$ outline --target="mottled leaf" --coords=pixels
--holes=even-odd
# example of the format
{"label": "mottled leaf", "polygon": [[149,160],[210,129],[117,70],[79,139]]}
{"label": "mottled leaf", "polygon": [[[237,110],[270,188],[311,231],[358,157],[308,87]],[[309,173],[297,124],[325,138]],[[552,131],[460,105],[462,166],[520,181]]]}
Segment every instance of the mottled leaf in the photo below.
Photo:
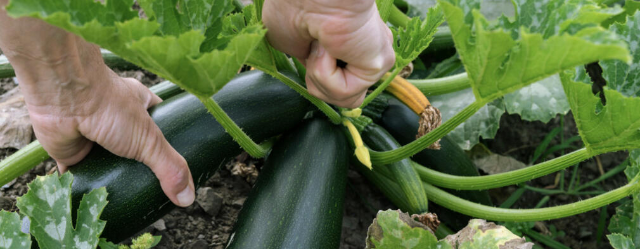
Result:
{"label": "mottled leaf", "polygon": [[446,237],[438,243],[439,248],[445,248],[474,249],[497,249],[508,248],[529,249],[533,248],[534,244],[526,241],[525,238],[517,236],[504,227],[488,221],[477,219],[472,219],[467,226],[457,233]]}
{"label": "mottled leaf", "polygon": [[[444,10],[445,16],[453,34],[454,42],[464,64],[476,97],[479,101],[488,102],[532,83],[550,76],[568,68],[603,59],[619,59],[625,61],[630,60],[626,43],[620,41],[615,34],[595,25],[604,20],[620,12],[607,9],[602,9],[592,2],[581,0],[566,1],[561,0],[541,1],[528,0],[514,1],[518,12],[513,23],[502,17],[500,25],[490,24],[476,9],[479,5],[479,1],[440,0],[440,4]],[[543,10],[547,20],[534,21],[541,16],[539,9]],[[537,4],[541,8],[534,8]]]}
{"label": "mottled leaf", "polygon": [[[608,229],[612,234],[607,236],[612,246],[617,249],[635,248],[634,244],[640,245],[640,193],[636,193],[632,195],[631,200],[624,201],[621,205],[616,208],[616,214],[611,217]],[[640,173],[640,149],[637,149],[630,151],[628,160],[629,160],[625,173],[629,182]]]}
{"label": "mottled leaf", "polygon": [[38,177],[28,185],[30,190],[16,201],[22,214],[28,215],[30,222],[30,232],[36,239],[40,248],[45,249],[73,248],[88,249],[96,247],[106,222],[98,219],[107,203],[106,198],[107,194],[105,188],[96,189],[85,195],[81,201],[77,214],[76,227],[73,227],[71,209],[71,185],[73,181],[73,177],[69,172],[60,177],[56,174]]}
{"label": "mottled leaf", "polygon": [[607,82],[607,87],[618,91],[628,97],[634,96],[636,97],[640,96],[640,26],[640,12],[635,12],[635,15],[628,17],[627,23],[616,23],[610,26],[610,30],[620,36],[624,41],[628,42],[630,51],[633,58],[631,64],[615,60],[606,60],[599,62],[603,70],[602,75]]}
{"label": "mottled leaf", "polygon": [[424,249],[437,248],[437,239],[433,233],[424,225],[413,220],[408,214],[393,210],[380,211],[369,228],[367,235],[366,248],[401,248],[405,249],[418,248]]}
{"label": "mottled leaf", "polygon": [[517,90],[504,96],[504,102],[507,112],[511,114],[519,114],[523,120],[532,121],[541,121],[546,123],[558,114],[566,114],[570,109],[570,107],[563,89],[559,76],[556,74]]}
{"label": "mottled leaf", "polygon": [[[448,136],[458,144],[463,150],[470,150],[473,146],[479,142],[479,136],[487,139],[494,138],[499,127],[501,115],[506,111],[502,100],[498,99],[487,104],[472,116],[453,130]],[[449,119],[473,102],[475,98],[471,89],[466,89],[461,91],[435,96],[430,96],[429,99],[432,105],[438,108],[441,112],[443,122]]]}
{"label": "mottled leaf", "polygon": [[232,10],[231,0],[145,0],[140,3],[149,18],[139,19],[137,11],[132,10],[133,0],[106,0],[104,4],[99,1],[89,0],[69,0],[53,1],[25,0],[12,0],[6,8],[11,17],[29,16],[42,19],[49,23],[81,36],[87,41],[95,43],[132,62],[173,82],[190,92],[201,97],[211,96],[229,81],[243,64],[257,45],[262,41],[266,31],[258,24],[250,25],[240,31],[232,38],[227,38],[222,44],[217,40],[222,29],[222,16]]}
{"label": "mottled leaf", "polygon": [[602,21],[602,26],[604,27],[608,27],[612,24],[616,22],[623,23],[626,21],[627,16],[633,16],[637,10],[640,10],[640,2],[633,0],[626,0],[623,7],[624,11],[624,12],[618,14],[610,18],[603,22]]}
{"label": "mottled leaf", "polygon": [[0,249],[27,249],[31,248],[31,235],[21,232],[21,225],[22,223],[19,215],[16,213],[9,212],[2,210],[0,213]]}

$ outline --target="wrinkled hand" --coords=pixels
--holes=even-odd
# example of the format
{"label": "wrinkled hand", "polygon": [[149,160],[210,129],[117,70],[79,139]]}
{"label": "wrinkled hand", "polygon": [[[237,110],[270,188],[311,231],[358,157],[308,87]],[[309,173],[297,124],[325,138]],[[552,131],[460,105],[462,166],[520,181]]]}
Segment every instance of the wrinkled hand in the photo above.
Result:
{"label": "wrinkled hand", "polygon": [[[308,91],[313,95],[325,101],[343,107],[355,108],[363,102],[367,88],[374,84],[386,72],[392,67],[395,60],[395,56],[392,46],[392,33],[380,17],[374,0],[266,0],[262,11],[264,23],[268,29],[267,37],[269,41],[275,48],[299,59],[307,68],[306,82]],[[346,62],[347,66],[343,68],[337,67],[336,58]]]}
{"label": "wrinkled hand", "polygon": [[[0,45],[15,69],[29,112],[36,136],[44,148],[57,163],[60,171],[64,172],[70,166],[79,162],[89,153],[94,141],[114,154],[143,162],[153,171],[160,181],[163,190],[172,202],[183,207],[192,204],[195,198],[193,180],[185,159],[172,148],[147,112],[148,108],[161,102],[160,98],[135,79],[119,77],[104,64],[98,47],[62,30],[31,18],[11,19],[0,9]],[[0,0],[0,8],[6,1]]]}

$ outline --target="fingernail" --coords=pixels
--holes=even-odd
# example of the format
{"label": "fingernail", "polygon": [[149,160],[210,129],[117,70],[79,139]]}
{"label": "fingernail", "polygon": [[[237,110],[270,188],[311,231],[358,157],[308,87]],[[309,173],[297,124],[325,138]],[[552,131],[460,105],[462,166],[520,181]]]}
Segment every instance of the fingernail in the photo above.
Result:
{"label": "fingernail", "polygon": [[195,193],[193,189],[192,189],[189,184],[184,190],[177,195],[178,203],[179,201],[180,206],[185,207],[189,206],[194,203],[195,197]]}

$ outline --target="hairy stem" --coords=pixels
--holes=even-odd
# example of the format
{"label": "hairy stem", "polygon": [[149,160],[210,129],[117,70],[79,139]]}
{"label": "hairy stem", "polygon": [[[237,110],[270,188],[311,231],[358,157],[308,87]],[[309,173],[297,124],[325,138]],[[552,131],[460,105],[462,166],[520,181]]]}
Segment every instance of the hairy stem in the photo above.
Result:
{"label": "hairy stem", "polygon": [[482,176],[458,176],[446,174],[425,167],[414,162],[414,167],[420,176],[422,180],[441,187],[459,190],[481,190],[501,187],[521,183],[543,176],[547,175],[583,161],[593,156],[584,148],[563,156],[531,166],[521,169],[497,174]]}
{"label": "hairy stem", "polygon": [[465,89],[471,87],[468,77],[467,72],[445,77],[433,79],[421,79],[423,80],[408,79],[407,81],[415,86],[426,96],[431,96],[444,94],[454,92]]}
{"label": "hairy stem", "polygon": [[332,123],[337,124],[342,123],[342,119],[339,113],[330,106],[325,102],[313,96],[302,86],[289,78],[285,75],[279,72],[275,72],[267,68],[261,67],[258,65],[251,65],[256,68],[271,75],[281,81],[288,86],[301,95],[313,104],[322,112],[327,116]]}
{"label": "hairy stem", "polygon": [[363,109],[381,93],[384,91],[403,68],[405,65],[401,67],[396,67],[396,69],[392,71],[390,75],[371,93],[366,97],[360,107],[360,109]]}
{"label": "hairy stem", "polygon": [[256,143],[245,133],[242,130],[224,111],[212,98],[206,97],[199,97],[200,101],[204,104],[207,109],[221,125],[233,138],[238,144],[254,158],[261,158],[265,156],[269,148],[268,146],[262,146]]}
{"label": "hairy stem", "polygon": [[399,148],[394,150],[381,152],[370,150],[371,160],[374,165],[384,165],[392,163],[414,155],[419,152],[427,148],[427,147],[443,137],[469,118],[487,103],[480,101],[475,101],[437,128],[429,133],[414,141]]}
{"label": "hairy stem", "polygon": [[431,185],[423,182],[423,186],[430,200],[437,204],[460,213],[479,218],[496,221],[513,221],[517,222],[532,221],[538,221],[562,218],[586,212],[607,205],[639,191],[640,189],[639,179],[637,176],[629,183],[621,187],[598,196],[574,203],[552,207],[532,209],[506,209],[486,206],[468,201],[458,197]]}
{"label": "hairy stem", "polygon": [[45,160],[49,158],[48,154],[43,148],[40,143],[36,140],[0,162],[0,187],[10,182],[14,179],[28,171]]}

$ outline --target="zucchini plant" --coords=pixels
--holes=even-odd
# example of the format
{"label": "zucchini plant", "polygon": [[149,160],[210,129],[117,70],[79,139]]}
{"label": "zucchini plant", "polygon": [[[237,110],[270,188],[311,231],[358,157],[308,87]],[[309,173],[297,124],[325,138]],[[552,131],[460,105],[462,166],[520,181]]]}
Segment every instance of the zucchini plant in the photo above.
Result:
{"label": "zucchini plant", "polygon": [[[561,218],[596,209],[633,194],[635,203],[640,187],[638,171],[630,167],[627,171],[629,183],[619,188],[579,202],[560,206],[529,209],[494,208],[484,190],[522,183],[566,168],[603,153],[640,148],[640,113],[631,111],[640,108],[640,85],[638,81],[640,18],[636,4],[610,7],[591,0],[549,1],[513,0],[515,15],[490,21],[481,13],[479,0],[439,0],[420,17],[407,18],[390,0],[376,0],[382,20],[389,22],[393,34],[396,65],[371,92],[360,107],[352,110],[336,108],[310,95],[299,81],[304,78],[305,70],[301,63],[272,48],[264,37],[266,31],[261,24],[262,0],[243,8],[229,0],[138,0],[145,15],[141,17],[132,8],[134,0],[65,0],[47,3],[36,0],[12,0],[6,9],[11,17],[35,17],[76,34],[111,51],[125,60],[165,78],[189,93],[175,96],[152,110],[151,114],[169,141],[187,160],[198,185],[213,175],[218,166],[244,149],[256,158],[267,155],[273,143],[278,145],[267,161],[269,176],[278,170],[291,171],[310,182],[315,181],[285,158],[288,145],[293,150],[313,150],[314,140],[340,140],[334,137],[316,138],[319,134],[305,126],[279,140],[272,138],[301,123],[311,102],[314,119],[327,119],[334,124],[341,124],[351,147],[334,144],[328,155],[340,154],[335,149],[348,150],[354,154],[353,164],[402,210],[420,214],[428,211],[428,201],[470,217],[499,221],[535,221]],[[510,172],[481,176],[456,146],[472,146],[485,133],[482,113],[493,107],[498,118],[506,110],[530,119],[546,120],[564,109],[555,105],[538,96],[525,107],[515,105],[523,91],[553,90],[553,100],[563,99],[573,113],[584,147],[563,156]],[[74,184],[74,198],[105,185],[110,195],[103,217],[108,221],[105,232],[107,238],[119,241],[154,221],[173,207],[163,195],[151,172],[140,163],[120,158],[97,146],[79,166],[72,168],[77,180]],[[312,200],[299,193],[307,189],[291,187],[279,189],[272,179],[260,179],[245,211],[250,220],[240,220],[237,239],[230,242],[233,246],[255,243],[249,239],[276,232],[272,245],[277,246],[291,242],[279,237],[294,228],[273,231],[251,222],[267,218],[270,210],[259,209],[279,206],[269,195],[293,196],[301,202],[341,205],[341,192],[333,189]],[[403,68],[430,49],[431,43],[454,46],[458,55],[450,65],[463,67],[465,72],[448,77],[400,82],[397,76]],[[43,148],[35,143],[0,163],[0,186],[47,158]],[[635,233],[621,229],[609,237],[619,245],[635,243]],[[441,112],[446,94],[460,95],[457,111]],[[286,220],[298,229],[318,229],[316,218],[304,225]],[[319,235],[311,240],[336,239],[334,227]],[[309,161],[307,167],[323,166],[326,160],[313,160],[297,155],[291,156]],[[602,67],[601,75],[585,70],[584,65],[595,63]],[[634,213],[620,214],[619,219],[639,225]],[[331,225],[340,217],[315,210],[309,214],[332,218]],[[607,86],[593,87],[592,78],[602,76]],[[243,65],[249,65],[261,71],[237,74]],[[273,169],[280,161],[284,165],[292,164],[294,169]],[[162,90],[169,95],[179,92],[174,85]],[[3,75],[11,75],[9,66],[0,66]],[[321,130],[337,130],[329,124],[322,124]],[[386,90],[400,100],[381,95]],[[344,182],[335,177],[336,186],[343,188]],[[128,226],[133,218],[139,226]],[[501,100],[509,105],[500,110]],[[260,235],[246,235],[249,229]],[[468,140],[459,140],[461,131]],[[444,155],[429,150],[439,148]],[[306,145],[299,149],[290,143]],[[416,126],[423,132],[416,137]],[[433,243],[445,243],[429,237]],[[446,21],[448,28],[440,27]]]}

